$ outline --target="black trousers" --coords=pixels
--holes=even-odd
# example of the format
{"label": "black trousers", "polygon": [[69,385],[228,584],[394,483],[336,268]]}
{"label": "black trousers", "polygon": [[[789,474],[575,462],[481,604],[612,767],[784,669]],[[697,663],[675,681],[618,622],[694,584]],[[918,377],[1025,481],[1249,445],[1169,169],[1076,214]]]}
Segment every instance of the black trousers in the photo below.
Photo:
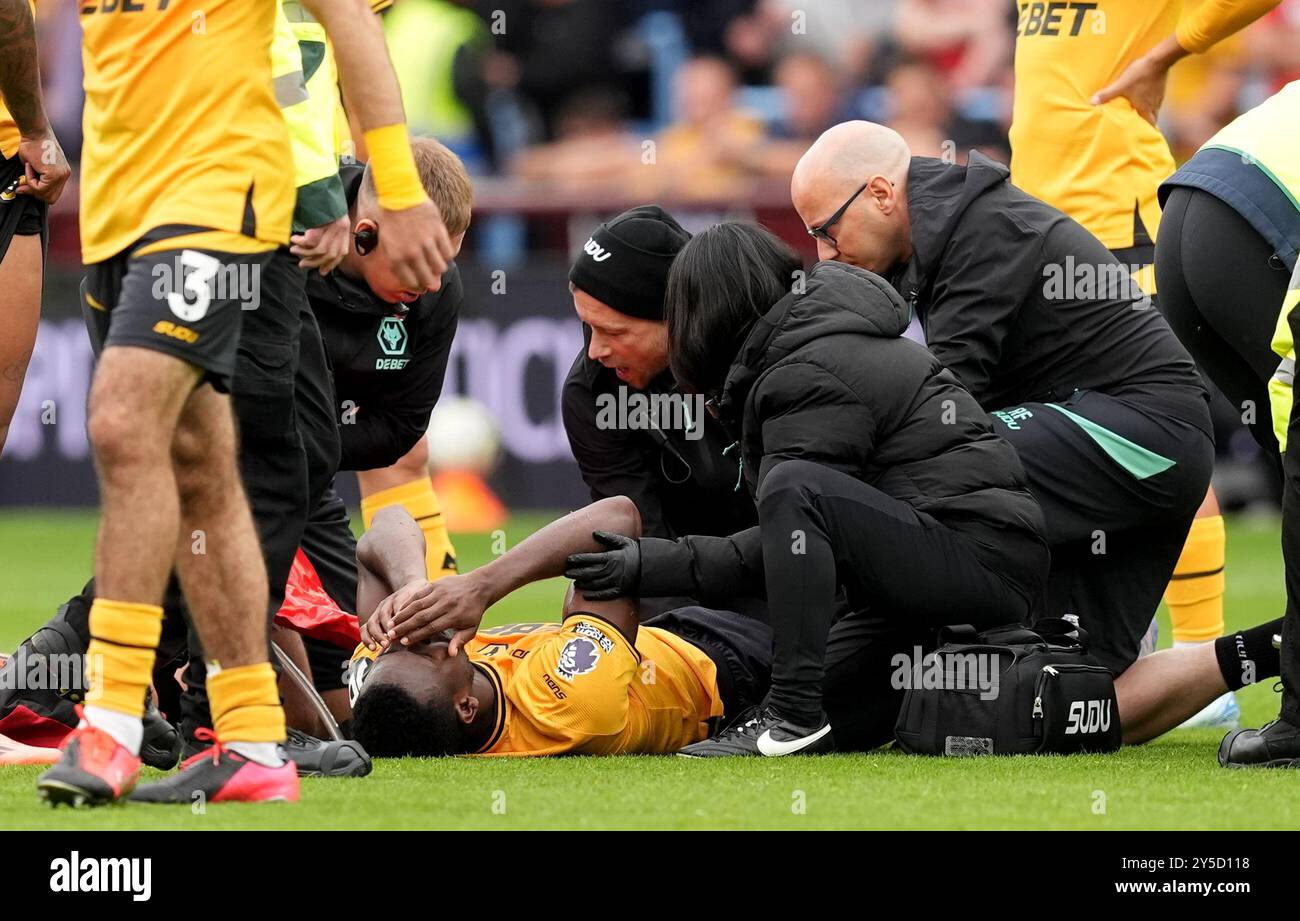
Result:
{"label": "black trousers", "polygon": [[[1282,543],[1287,601],[1283,622],[1280,655],[1280,671],[1283,688],[1280,715],[1289,723],[1300,726],[1300,400],[1294,400],[1287,431],[1288,450],[1281,456],[1284,476],[1283,495]],[[1293,337],[1300,337],[1300,312],[1294,309],[1288,318]]]}
{"label": "black trousers", "polygon": [[[1269,456],[1276,457],[1280,447],[1272,429],[1267,385],[1281,360],[1270,346],[1291,276],[1282,258],[1238,211],[1206,191],[1179,187],[1171,192],[1162,217],[1156,260],[1159,307],[1208,377],[1238,406],[1257,409],[1249,429]],[[1287,602],[1282,631],[1281,670],[1283,688],[1281,714],[1287,721],[1300,726],[1300,449],[1282,454],[1283,500],[1282,536]],[[1288,446],[1300,446],[1300,418],[1294,405],[1288,428]],[[1300,323],[1294,314],[1289,318],[1293,337],[1300,333]]]}
{"label": "black trousers", "polygon": [[717,667],[717,684],[725,708],[719,729],[764,700],[769,688],[772,656],[772,636],[770,628],[763,622],[740,612],[708,608],[691,603],[641,620],[641,626],[661,629],[685,639],[706,653]]}
{"label": "black trousers", "polygon": [[[244,315],[231,396],[239,428],[239,459],[241,474],[264,553],[270,593],[266,618],[268,638],[275,613],[282,605],[285,585],[313,505],[326,490],[338,466],[340,450],[329,367],[319,329],[305,294],[305,274],[286,249],[277,252],[263,272],[259,307]],[[181,709],[186,732],[212,723],[205,690],[206,667],[197,631],[189,630],[190,655]]]}
{"label": "black trousers", "polygon": [[16,154],[9,159],[0,159],[0,262],[2,262],[14,237],[39,234],[42,238],[43,264],[47,261],[48,239],[48,205],[33,196],[16,194],[11,198],[6,198],[17,186],[19,178],[25,175],[25,165]]}
{"label": "black trousers", "polygon": [[1189,398],[1189,407],[1199,406],[1203,428],[1154,411],[1139,400],[1080,390],[1060,404],[1029,403],[991,413],[995,431],[1013,444],[1024,466],[1030,489],[1044,511],[1052,559],[1045,607],[1035,616],[1075,618],[1089,632],[1093,654],[1117,676],[1131,665],[1174,569],[1194,517],[1208,487],[1213,467],[1213,443],[1209,434],[1209,409],[1199,391]]}
{"label": "black trousers", "polygon": [[[358,583],[356,552],[356,543],[345,504],[331,485],[311,510],[302,541],[303,553],[316,571],[326,592],[343,611],[355,615]],[[311,667],[314,686],[321,693],[346,687],[345,675],[352,651],[305,635],[303,641]]]}
{"label": "black trousers", "polygon": [[[851,476],[810,461],[787,460],[773,467],[758,487],[758,507],[769,612],[774,638],[773,668],[768,703],[793,722],[815,725],[821,717],[828,660],[838,672],[875,667],[913,639],[946,624],[967,623],[982,627],[1024,620],[1033,603],[998,573],[998,560],[1004,553],[1039,553],[1046,571],[1046,551],[1039,543],[993,549]],[[846,682],[867,691],[888,679],[888,669]],[[840,619],[832,629],[841,585],[855,614]]]}
{"label": "black trousers", "polygon": [[1178,186],[1172,190],[1164,208],[1156,253],[1157,306],[1205,375],[1239,408],[1253,436],[1270,458],[1278,456],[1279,446],[1272,427],[1267,386],[1280,361],[1270,346],[1291,273],[1262,236],[1235,209],[1206,191]]}

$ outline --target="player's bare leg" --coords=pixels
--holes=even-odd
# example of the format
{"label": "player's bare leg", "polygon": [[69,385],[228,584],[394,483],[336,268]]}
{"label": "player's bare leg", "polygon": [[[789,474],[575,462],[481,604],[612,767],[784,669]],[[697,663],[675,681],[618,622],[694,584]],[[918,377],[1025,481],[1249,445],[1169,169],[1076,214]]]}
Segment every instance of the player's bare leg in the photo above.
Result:
{"label": "player's bare leg", "polygon": [[428,475],[428,463],[429,455],[427,442],[422,438],[409,452],[388,467],[357,472],[358,485],[363,496],[368,496]]}
{"label": "player's bare leg", "polygon": [[0,456],[2,456],[10,425],[21,393],[24,377],[31,357],[38,326],[42,294],[43,258],[40,235],[14,236],[0,265],[0,317],[4,318],[0,326]]}
{"label": "player's bare leg", "polygon": [[[327,739],[330,733],[314,703],[287,671],[281,671],[279,684],[291,742],[294,729],[318,739]],[[302,634],[293,630],[275,626],[272,632],[272,640],[279,649],[292,660],[302,674],[310,680],[316,678]],[[347,689],[343,688],[316,691],[336,724],[342,725],[351,717],[351,710]]]}
{"label": "player's bare leg", "polygon": [[88,429],[100,484],[102,513],[94,557],[98,596],[146,604],[160,604],[172,568],[180,519],[178,492],[172,464],[171,445],[182,411],[201,374],[199,369],[177,358],[146,348],[115,346],[104,350],[93,380],[88,409]]}
{"label": "player's bare leg", "polygon": [[[297,774],[280,760],[274,746],[284,738],[284,725],[263,631],[267,595],[264,566],[234,461],[234,427],[228,400],[209,387],[196,387],[201,371],[181,360],[145,348],[111,347],[104,351],[92,389],[88,426],[100,477],[103,512],[96,561],[98,595],[91,610],[90,688],[85,726],[70,738],[63,760],[37,783],[47,799],[76,803],[110,801],[131,793],[139,766],[140,718],[161,628],[161,599],[173,562],[186,590],[200,635],[214,644],[209,654],[226,657],[226,667],[210,669],[208,684],[218,737],[233,744],[234,754],[217,749],[208,766],[189,762],[178,777],[135,792],[150,800],[193,802],[194,791],[213,799],[297,799]],[[185,542],[183,558],[177,559],[178,536],[203,532],[202,543]]]}
{"label": "player's bare leg", "polygon": [[138,776],[144,705],[162,625],[161,602],[173,560],[180,515],[177,490],[171,462],[171,442],[179,416],[199,378],[199,370],[183,361],[151,350],[126,346],[107,347],[96,370],[89,402],[88,429],[99,479],[102,513],[96,549],[97,596],[90,611],[91,642],[87,652],[89,687],[82,726],[65,741],[63,759],[38,779],[38,791],[49,802],[77,805],[112,802],[131,793]]}
{"label": "player's bare leg", "polygon": [[1139,659],[1114,681],[1124,744],[1138,744],[1153,739],[1178,726],[1228,690],[1216,656],[1213,642],[1162,650]]}
{"label": "player's bare leg", "polygon": [[237,467],[235,425],[229,397],[205,386],[192,391],[170,449],[180,501],[179,539],[174,548],[178,576],[207,656],[225,669],[267,662],[269,653],[264,615],[268,602],[267,578],[261,548]]}
{"label": "player's bare leg", "polygon": [[[1211,642],[1176,646],[1138,659],[1114,681],[1125,744],[1137,744],[1152,739],[1180,725],[1190,716],[1221,695],[1278,676],[1281,670],[1280,655],[1276,639],[1282,623],[1280,618],[1232,632]],[[1235,730],[1229,738],[1243,731]]]}
{"label": "player's bare leg", "polygon": [[136,789],[132,801],[191,804],[196,801],[237,801],[298,800],[298,779],[295,765],[285,762],[277,749],[287,733],[274,672],[269,662],[265,613],[269,599],[264,559],[237,468],[235,424],[229,398],[207,386],[191,391],[170,449],[181,507],[175,567],[208,661],[207,684],[217,744],[187,761],[176,776]]}
{"label": "player's bare leg", "polygon": [[[279,688],[283,704],[287,726],[307,733],[317,738],[325,738],[329,733],[309,700],[285,670],[280,672],[279,679]],[[279,649],[290,658],[304,675],[311,676],[312,671],[307,651],[298,632],[278,626],[272,628],[272,640]]]}

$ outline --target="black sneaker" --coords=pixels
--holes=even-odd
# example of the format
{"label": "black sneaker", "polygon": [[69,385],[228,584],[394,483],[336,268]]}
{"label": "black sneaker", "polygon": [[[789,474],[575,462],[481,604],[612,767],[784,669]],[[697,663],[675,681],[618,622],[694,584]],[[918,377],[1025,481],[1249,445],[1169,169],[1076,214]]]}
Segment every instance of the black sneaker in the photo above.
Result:
{"label": "black sneaker", "polygon": [[150,691],[146,696],[146,707],[142,718],[143,730],[140,757],[145,765],[165,771],[170,770],[176,766],[182,756],[183,742],[179,729],[165,718],[155,705]]}
{"label": "black sneaker", "polygon": [[816,727],[800,726],[785,720],[772,707],[762,706],[746,712],[717,736],[688,746],[678,752],[679,756],[694,758],[738,756],[760,756],[775,757],[796,754],[821,754],[834,751],[834,743],[830,725],[824,714]]}
{"label": "black sneaker", "polygon": [[1221,766],[1236,768],[1263,767],[1300,767],[1300,729],[1288,722],[1279,718],[1259,729],[1238,729],[1226,735],[1219,748],[1218,759]]}
{"label": "black sneaker", "polygon": [[290,728],[287,732],[287,740],[280,747],[281,756],[295,763],[299,777],[362,777],[371,773],[373,765],[370,757],[358,741],[352,740],[325,741],[318,739],[298,730]]}

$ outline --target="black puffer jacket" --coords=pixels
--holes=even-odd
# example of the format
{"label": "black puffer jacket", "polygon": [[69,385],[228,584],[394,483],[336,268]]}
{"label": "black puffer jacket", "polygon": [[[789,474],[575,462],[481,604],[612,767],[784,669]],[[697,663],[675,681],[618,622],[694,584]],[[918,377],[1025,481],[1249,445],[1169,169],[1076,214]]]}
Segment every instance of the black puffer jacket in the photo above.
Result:
{"label": "black puffer jacket", "polygon": [[[927,349],[901,336],[909,322],[909,309],[882,277],[841,263],[821,262],[809,272],[804,293],[789,293],[755,324],[731,366],[718,407],[723,418],[737,427],[747,484],[756,497],[772,466],[790,458],[816,462],[853,476],[976,541],[987,560],[1032,601],[1042,592],[1048,555],[1041,510],[1027,488],[1024,470],[1012,446],[993,433],[986,413]],[[753,588],[761,573],[761,547],[756,528],[727,538],[688,537],[678,542],[643,540],[642,592],[660,593],[663,578],[699,597],[720,599],[730,592]],[[690,586],[682,586],[682,571],[689,573]]]}

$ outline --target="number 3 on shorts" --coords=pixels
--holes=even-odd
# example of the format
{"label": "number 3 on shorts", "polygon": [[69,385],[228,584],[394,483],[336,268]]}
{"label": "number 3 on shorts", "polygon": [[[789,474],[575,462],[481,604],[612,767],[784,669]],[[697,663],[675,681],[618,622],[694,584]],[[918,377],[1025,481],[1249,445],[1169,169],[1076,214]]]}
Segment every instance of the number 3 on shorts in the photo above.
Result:
{"label": "number 3 on shorts", "polygon": [[183,279],[183,294],[170,290],[167,295],[168,306],[177,317],[186,322],[194,322],[203,318],[207,312],[212,298],[212,281],[221,269],[221,260],[208,254],[186,249],[180,253],[179,264]]}

